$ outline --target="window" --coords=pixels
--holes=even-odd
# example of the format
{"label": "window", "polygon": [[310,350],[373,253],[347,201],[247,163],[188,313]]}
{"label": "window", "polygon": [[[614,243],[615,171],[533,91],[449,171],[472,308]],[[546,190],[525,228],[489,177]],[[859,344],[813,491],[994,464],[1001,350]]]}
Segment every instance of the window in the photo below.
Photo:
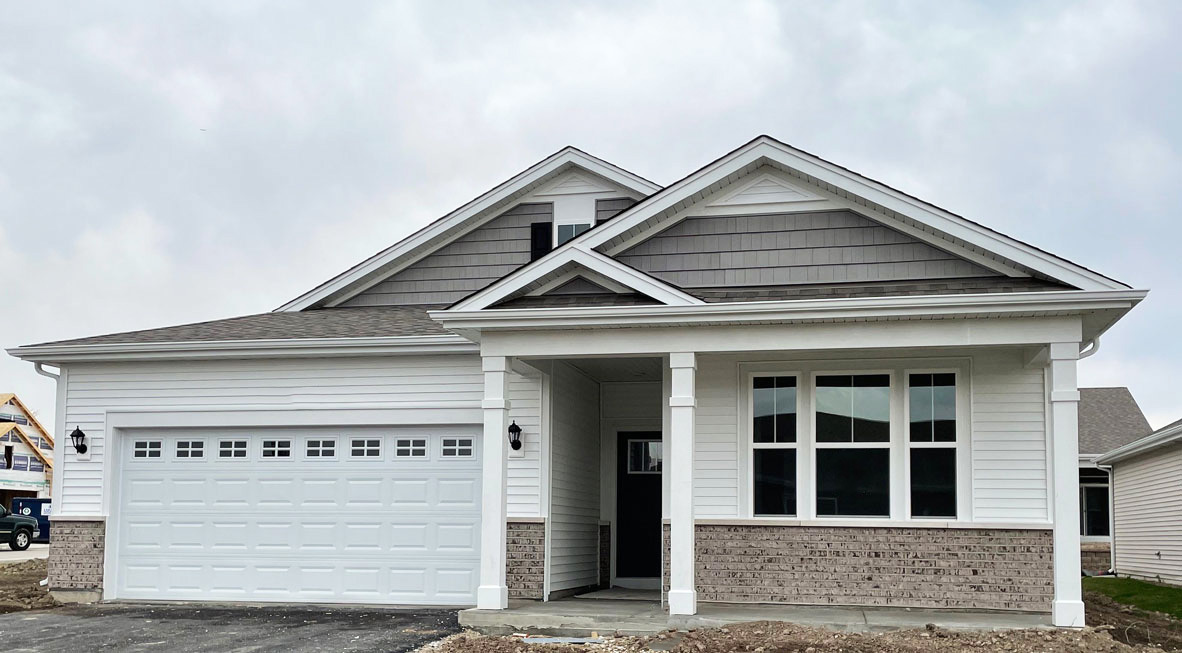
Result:
{"label": "window", "polygon": [[589,223],[581,223],[579,224],[565,224],[557,226],[557,240],[556,245],[560,245],[589,230],[591,226]]}
{"label": "window", "polygon": [[336,443],[335,439],[309,439],[306,444],[306,457],[335,457],[335,449]]}
{"label": "window", "polygon": [[627,470],[629,474],[660,474],[662,470],[662,444],[660,440],[628,440],[628,465]]}
{"label": "window", "polygon": [[442,441],[442,455],[446,457],[471,457],[473,453],[472,445],[473,441],[471,438],[444,438]]}
{"label": "window", "polygon": [[351,455],[354,457],[380,457],[380,439],[353,439],[351,442]]}
{"label": "window", "polygon": [[921,373],[908,375],[908,431],[910,483],[910,515],[914,518],[957,518],[956,375],[952,373]]}
{"label": "window", "polygon": [[219,458],[245,458],[247,455],[247,441],[243,440],[223,440],[219,442]]}
{"label": "window", "polygon": [[861,374],[857,375],[822,375],[815,378],[815,442],[816,510],[818,516],[890,516],[890,374]]}
{"label": "window", "polygon": [[290,457],[291,453],[291,440],[263,440],[262,445],[262,456],[265,458],[286,457]]}
{"label": "window", "polygon": [[426,457],[426,439],[397,439],[395,457]]}
{"label": "window", "polygon": [[754,515],[796,515],[797,382],[796,376],[760,376],[752,379],[752,483]]}
{"label": "window", "polygon": [[157,440],[155,441],[135,441],[133,445],[133,458],[159,458],[161,455],[161,442]]}
{"label": "window", "polygon": [[537,222],[531,224],[531,261],[536,260],[544,256],[552,250],[552,241],[553,237],[552,224],[549,222]]}
{"label": "window", "polygon": [[195,440],[189,441],[181,440],[176,443],[176,458],[202,458],[204,453],[204,442],[200,440]]}
{"label": "window", "polygon": [[1103,538],[1110,536],[1109,523],[1110,519],[1109,510],[1109,479],[1106,470],[1082,468],[1079,470],[1080,482],[1080,513],[1081,535],[1086,537]]}

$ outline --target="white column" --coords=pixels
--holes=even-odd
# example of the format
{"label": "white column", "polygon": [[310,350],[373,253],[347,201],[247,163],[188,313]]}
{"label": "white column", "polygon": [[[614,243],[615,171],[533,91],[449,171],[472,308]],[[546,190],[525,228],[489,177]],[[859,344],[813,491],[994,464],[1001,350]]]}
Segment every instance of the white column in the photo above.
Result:
{"label": "white column", "polygon": [[696,598],[694,560],[694,510],[693,487],[695,407],[695,376],[696,366],[695,353],[670,353],[671,384],[670,399],[670,445],[666,460],[670,481],[670,587],[668,602],[670,615],[696,615]]}
{"label": "white column", "polygon": [[1049,349],[1048,376],[1052,438],[1053,503],[1054,595],[1052,607],[1052,624],[1061,627],[1084,627],[1084,606],[1082,602],[1078,462],[1078,404],[1077,367],[1079,343],[1051,343]]}
{"label": "white column", "polygon": [[500,356],[486,356],[482,358],[484,376],[484,398],[482,404],[484,418],[483,441],[481,539],[480,564],[480,583],[477,590],[477,609],[504,610],[508,605],[506,577],[506,556],[507,540],[506,527],[507,505],[506,489],[507,469],[507,433],[510,403],[507,398],[508,376],[508,358]]}

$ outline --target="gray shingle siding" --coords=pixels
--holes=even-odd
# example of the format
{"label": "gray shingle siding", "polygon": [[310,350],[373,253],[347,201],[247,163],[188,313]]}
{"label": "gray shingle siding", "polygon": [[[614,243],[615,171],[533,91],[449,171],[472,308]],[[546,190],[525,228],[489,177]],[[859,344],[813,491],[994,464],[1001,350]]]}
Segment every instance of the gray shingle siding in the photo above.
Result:
{"label": "gray shingle siding", "polygon": [[1058,283],[1029,278],[991,277],[975,277],[964,279],[943,279],[937,280],[815,284],[768,286],[736,286],[721,288],[685,288],[686,292],[708,302],[744,302],[869,297],[1020,292],[1031,292],[1065,290],[1070,288]]}
{"label": "gray shingle siding", "polygon": [[343,303],[342,306],[412,305],[423,304],[450,304],[486,286],[530,261],[530,224],[537,222],[553,222],[553,205],[548,203],[530,203],[518,205]]}
{"label": "gray shingle siding", "polygon": [[997,273],[847,210],[802,213],[688,218],[617,256],[618,260],[679,287],[712,287],[980,277],[996,277]]}
{"label": "gray shingle siding", "polygon": [[596,200],[596,224],[609,220],[625,210],[636,204],[636,200],[629,198],[615,198],[611,199],[602,199]]}

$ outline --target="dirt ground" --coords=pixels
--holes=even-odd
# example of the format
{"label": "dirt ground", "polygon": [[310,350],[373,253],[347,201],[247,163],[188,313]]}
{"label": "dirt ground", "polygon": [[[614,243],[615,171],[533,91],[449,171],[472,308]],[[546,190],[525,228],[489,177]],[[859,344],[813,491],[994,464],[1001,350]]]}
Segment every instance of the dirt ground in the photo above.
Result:
{"label": "dirt ground", "polygon": [[39,582],[46,577],[47,561],[43,559],[35,559],[22,562],[0,565],[0,613],[53,607],[57,604]]}
{"label": "dirt ground", "polygon": [[830,653],[923,653],[941,651],[1001,651],[1017,653],[1131,653],[1139,651],[1182,651],[1182,622],[1160,613],[1150,613],[1123,606],[1098,593],[1088,592],[1085,597],[1088,620],[1094,626],[1078,631],[1039,629],[975,633],[956,633],[934,628],[875,634],[840,633],[826,629],[773,622],[758,622],[645,638],[610,638],[604,645],[584,646],[523,643],[519,638],[481,636],[471,633],[462,633],[421,649],[426,653],[633,653],[656,650],[678,653]]}

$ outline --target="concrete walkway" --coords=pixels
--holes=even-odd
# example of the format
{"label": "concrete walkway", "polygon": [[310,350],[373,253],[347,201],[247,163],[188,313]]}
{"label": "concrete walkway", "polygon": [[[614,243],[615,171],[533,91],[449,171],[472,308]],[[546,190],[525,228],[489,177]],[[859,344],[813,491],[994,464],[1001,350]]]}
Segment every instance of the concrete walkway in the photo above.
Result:
{"label": "concrete walkway", "polygon": [[669,617],[657,602],[573,598],[547,602],[533,601],[511,601],[509,609],[502,611],[467,609],[459,613],[459,624],[487,634],[530,633],[587,637],[591,634],[651,635],[671,628],[682,630],[765,620],[824,627],[850,632],[876,632],[923,627],[930,623],[952,630],[981,630],[1050,627],[1050,615],[1007,612],[969,612],[937,610],[704,603],[699,605],[698,615]]}

